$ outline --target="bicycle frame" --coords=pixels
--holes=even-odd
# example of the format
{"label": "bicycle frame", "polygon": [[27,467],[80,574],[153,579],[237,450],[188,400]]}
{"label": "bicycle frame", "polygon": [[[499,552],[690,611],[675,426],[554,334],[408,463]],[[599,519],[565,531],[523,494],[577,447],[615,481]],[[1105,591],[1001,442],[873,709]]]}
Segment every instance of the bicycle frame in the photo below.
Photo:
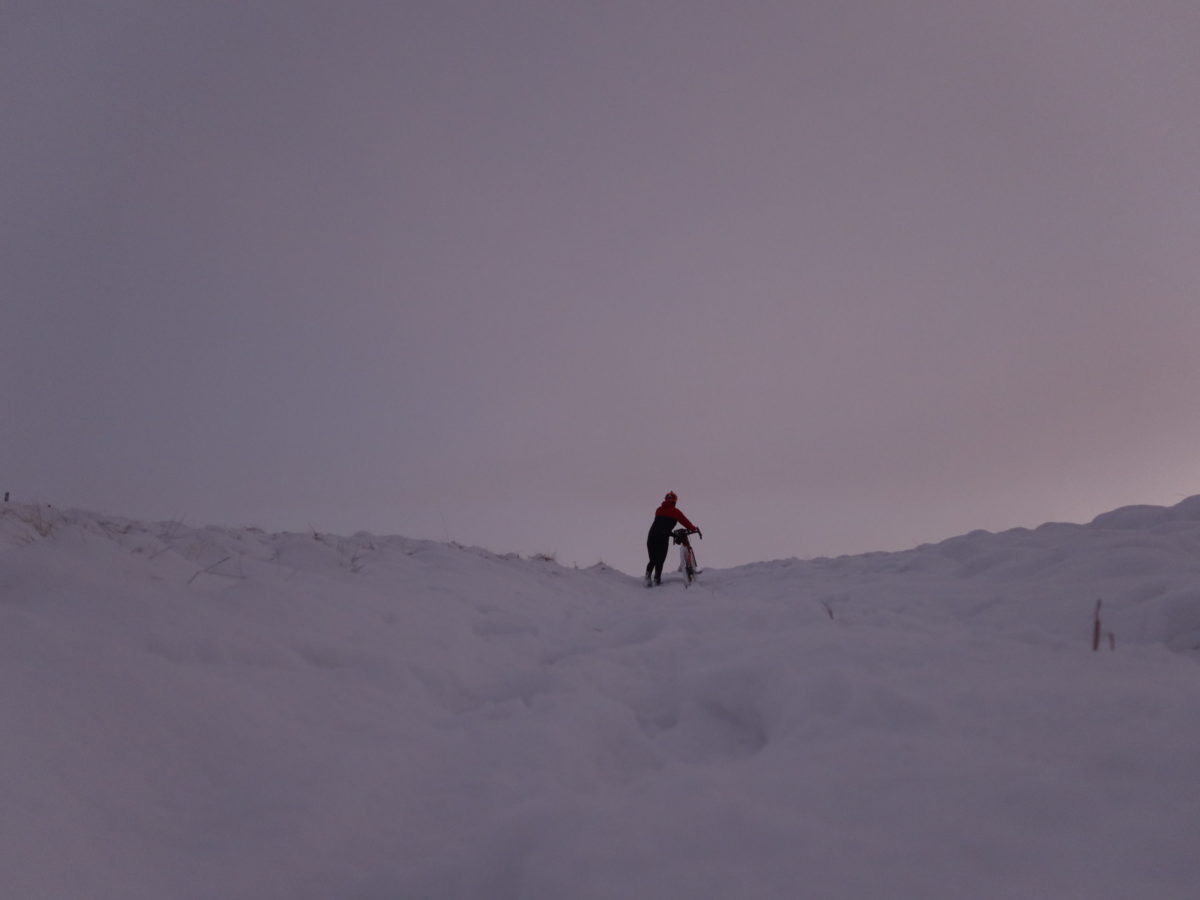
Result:
{"label": "bicycle frame", "polygon": [[[688,532],[684,529],[678,529],[672,532],[673,541],[680,546],[680,562],[678,571],[683,572],[688,583],[692,582],[700,570],[697,563],[694,551],[688,539]],[[702,534],[697,530],[695,533],[702,538]]]}

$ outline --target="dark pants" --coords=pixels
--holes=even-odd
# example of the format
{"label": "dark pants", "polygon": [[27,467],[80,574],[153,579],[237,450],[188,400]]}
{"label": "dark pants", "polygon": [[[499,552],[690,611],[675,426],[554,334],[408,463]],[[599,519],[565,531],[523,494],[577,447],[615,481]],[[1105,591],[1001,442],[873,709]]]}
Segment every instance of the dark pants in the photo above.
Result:
{"label": "dark pants", "polygon": [[649,562],[646,568],[646,576],[650,578],[652,574],[656,583],[661,583],[662,571],[668,553],[670,542],[670,534],[658,535],[652,533],[648,536],[647,543]]}

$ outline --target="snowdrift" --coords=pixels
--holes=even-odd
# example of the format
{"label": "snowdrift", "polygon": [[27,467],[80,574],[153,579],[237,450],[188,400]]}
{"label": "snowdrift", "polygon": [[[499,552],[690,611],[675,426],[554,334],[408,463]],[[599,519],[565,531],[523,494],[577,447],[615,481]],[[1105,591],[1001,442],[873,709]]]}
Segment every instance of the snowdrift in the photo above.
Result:
{"label": "snowdrift", "polygon": [[[1081,524],[970,534],[900,553],[771,562],[705,573],[691,589],[676,580],[654,590],[604,566],[581,570],[464,547],[393,537],[290,534],[127,521],[83,512],[7,504],[0,516],[0,896],[17,900],[443,900],[862,898],[1195,898],[1200,877],[1195,841],[1200,822],[1200,497],[1171,508],[1129,507]],[[1092,650],[1099,601],[1100,651]]]}

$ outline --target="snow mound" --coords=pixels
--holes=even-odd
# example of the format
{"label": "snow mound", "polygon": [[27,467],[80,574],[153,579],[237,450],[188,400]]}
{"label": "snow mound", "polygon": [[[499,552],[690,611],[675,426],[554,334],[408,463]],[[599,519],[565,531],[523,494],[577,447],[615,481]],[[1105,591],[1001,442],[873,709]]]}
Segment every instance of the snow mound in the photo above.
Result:
{"label": "snow mound", "polygon": [[1200,495],[1189,498],[1172,507],[1166,507],[1151,505],[1137,505],[1120,508],[1096,517],[1091,524],[1094,528],[1155,530],[1175,523],[1200,522]]}
{"label": "snow mound", "polygon": [[[1195,697],[1200,636],[1200,497],[1171,508],[1126,507],[1084,524],[973,533],[899,553],[771,562],[705,573],[691,589],[675,578],[655,590],[603,565],[582,570],[450,544],[368,535],[283,534],[124,520],[77,511],[7,504],[0,515],[0,728],[0,896],[18,898],[292,900],[749,898],[1193,898],[1199,869],[1193,848],[1200,794],[1194,763],[1200,728]],[[1091,648],[1098,599],[1103,649]]]}

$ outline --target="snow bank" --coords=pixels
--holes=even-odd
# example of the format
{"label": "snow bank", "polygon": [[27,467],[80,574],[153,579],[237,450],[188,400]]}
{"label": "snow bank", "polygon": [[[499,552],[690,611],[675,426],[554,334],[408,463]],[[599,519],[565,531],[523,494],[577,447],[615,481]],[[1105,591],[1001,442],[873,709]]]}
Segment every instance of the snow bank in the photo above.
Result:
{"label": "snow bank", "polygon": [[[675,580],[654,591],[604,566],[581,570],[464,547],[391,537],[282,534],[109,519],[95,514],[8,505],[0,516],[0,798],[0,896],[7,898],[354,900],[730,898],[1195,898],[1200,869],[1194,847],[1199,818],[1200,497],[1168,509],[1132,506],[1089,523],[966,535],[901,553],[773,562],[707,573],[690,590]],[[1093,615],[1098,598],[1105,644],[1092,652]]]}

